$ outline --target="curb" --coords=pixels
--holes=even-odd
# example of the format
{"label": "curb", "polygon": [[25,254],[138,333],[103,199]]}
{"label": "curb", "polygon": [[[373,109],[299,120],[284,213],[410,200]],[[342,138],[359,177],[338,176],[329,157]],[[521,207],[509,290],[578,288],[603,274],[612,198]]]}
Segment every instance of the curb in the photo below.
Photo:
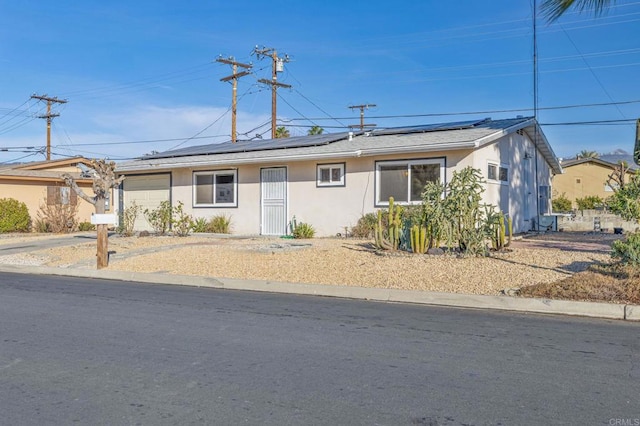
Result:
{"label": "curb", "polygon": [[154,273],[145,273],[88,269],[84,270],[37,266],[11,265],[0,264],[0,272],[4,272],[75,277],[139,282],[146,283],[190,286],[223,289],[332,297],[389,302],[419,304],[453,307],[551,314],[634,321],[640,321],[640,306],[604,303],[532,298],[516,298],[508,296],[475,295],[407,290],[308,284],[271,281],[222,278]]}

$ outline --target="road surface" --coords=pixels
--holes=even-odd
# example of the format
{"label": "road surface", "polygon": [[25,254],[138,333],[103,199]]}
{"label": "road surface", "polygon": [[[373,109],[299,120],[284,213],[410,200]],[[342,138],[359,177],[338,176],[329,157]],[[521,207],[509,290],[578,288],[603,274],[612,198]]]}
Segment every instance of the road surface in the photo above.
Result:
{"label": "road surface", "polygon": [[0,273],[0,424],[15,425],[105,424],[114,425],[214,424],[307,425],[471,425],[627,424],[640,418],[640,323],[440,308],[423,306],[108,281]]}

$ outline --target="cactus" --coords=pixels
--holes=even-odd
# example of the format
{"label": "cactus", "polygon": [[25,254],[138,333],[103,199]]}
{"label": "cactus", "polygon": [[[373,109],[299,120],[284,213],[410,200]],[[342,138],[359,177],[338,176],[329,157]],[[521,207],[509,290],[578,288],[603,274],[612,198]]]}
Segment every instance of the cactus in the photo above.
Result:
{"label": "cactus", "polygon": [[411,229],[411,248],[413,253],[424,254],[426,251],[426,239],[427,229],[424,227],[419,227],[418,225],[414,225]]}
{"label": "cactus", "polygon": [[375,227],[375,243],[377,248],[385,250],[397,250],[400,242],[400,237],[403,233],[402,214],[402,206],[395,206],[393,197],[389,197],[389,202],[388,223],[386,233],[382,223],[382,211],[378,210],[378,222]]}
{"label": "cactus", "polygon": [[[509,246],[511,242],[512,234],[512,219],[507,215],[507,224],[505,225],[505,216],[501,214],[494,223],[495,227],[493,231],[493,236],[491,237],[492,247],[495,251],[501,250]],[[507,228],[508,230],[508,240],[507,237]]]}

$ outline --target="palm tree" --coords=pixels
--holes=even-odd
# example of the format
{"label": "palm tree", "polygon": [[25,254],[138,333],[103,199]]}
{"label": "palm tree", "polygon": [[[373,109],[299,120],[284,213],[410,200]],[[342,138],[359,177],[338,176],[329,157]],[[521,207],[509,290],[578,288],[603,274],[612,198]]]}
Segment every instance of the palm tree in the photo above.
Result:
{"label": "palm tree", "polygon": [[597,16],[601,14],[617,0],[543,0],[541,6],[541,11],[548,21],[552,22],[556,20],[568,10],[572,8],[576,9],[580,12],[586,11],[593,12],[593,14]]}
{"label": "palm tree", "polygon": [[308,130],[308,135],[319,135],[323,133],[324,131],[324,129],[322,127],[315,125]]}
{"label": "palm tree", "polygon": [[275,137],[278,138],[288,138],[290,137],[290,133],[288,129],[285,128],[287,127],[281,126],[276,128],[276,133]]}
{"label": "palm tree", "polygon": [[580,159],[597,158],[599,157],[599,154],[595,151],[582,150],[577,154],[576,155],[576,159]]}

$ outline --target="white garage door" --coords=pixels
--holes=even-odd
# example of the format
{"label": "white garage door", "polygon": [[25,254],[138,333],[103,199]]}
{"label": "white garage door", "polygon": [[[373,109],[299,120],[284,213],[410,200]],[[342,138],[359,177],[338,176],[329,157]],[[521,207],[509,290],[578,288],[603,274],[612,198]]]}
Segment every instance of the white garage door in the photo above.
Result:
{"label": "white garage door", "polygon": [[142,207],[141,212],[138,216],[135,223],[134,230],[139,231],[145,230],[150,231],[154,230],[145,218],[143,213],[145,209],[153,210],[157,208],[162,201],[170,201],[170,174],[155,174],[153,175],[127,176],[123,182],[123,194],[124,208],[131,206],[133,202]]}

